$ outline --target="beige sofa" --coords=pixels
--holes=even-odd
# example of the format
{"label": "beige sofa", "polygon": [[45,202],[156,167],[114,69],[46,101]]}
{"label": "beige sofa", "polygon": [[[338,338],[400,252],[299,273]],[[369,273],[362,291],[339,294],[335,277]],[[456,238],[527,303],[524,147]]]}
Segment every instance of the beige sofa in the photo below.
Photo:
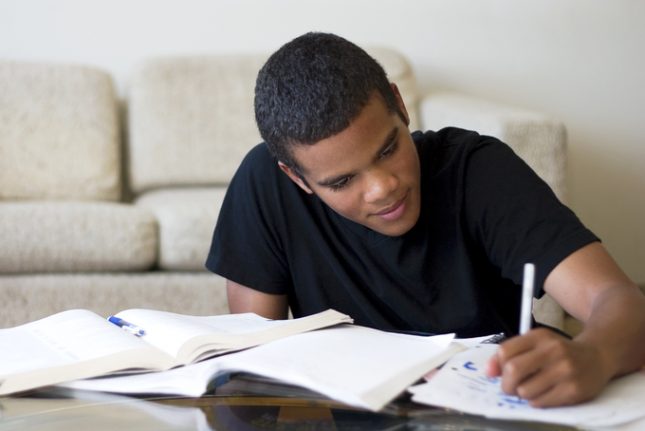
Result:
{"label": "beige sofa", "polygon": [[[259,141],[253,114],[253,87],[256,74],[265,56],[234,55],[162,58],[144,60],[125,85],[125,100],[120,103],[110,74],[94,68],[61,64],[0,61],[0,320],[0,327],[12,326],[69,308],[88,308],[105,315],[130,307],[148,307],[194,314],[214,314],[227,312],[223,279],[202,269],[226,185],[246,152]],[[411,113],[413,128],[438,128],[448,125],[470,128],[498,136],[515,148],[551,185],[564,199],[565,139],[564,126],[541,115],[456,94],[434,94],[422,98],[407,60],[388,49],[371,49],[400,89]],[[547,301],[538,312],[543,321],[562,327],[562,311]]]}

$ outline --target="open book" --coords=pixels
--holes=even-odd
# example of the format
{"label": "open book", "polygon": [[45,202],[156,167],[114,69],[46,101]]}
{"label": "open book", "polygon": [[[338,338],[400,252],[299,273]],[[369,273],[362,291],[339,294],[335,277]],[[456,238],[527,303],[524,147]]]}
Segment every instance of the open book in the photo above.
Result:
{"label": "open book", "polygon": [[89,310],[69,310],[17,327],[0,330],[0,395],[8,394],[76,379],[88,378],[129,369],[164,370],[198,361],[219,354],[243,349],[295,334],[352,321],[350,317],[332,310],[297,319],[285,320],[269,320],[251,313],[211,316],[191,316],[145,309],[133,309],[120,312],[115,316],[142,329],[143,336],[136,336]]}
{"label": "open book", "polygon": [[380,409],[430,370],[444,362],[456,352],[465,348],[452,342],[454,334],[425,337],[391,333],[354,325],[342,325],[305,333],[281,339],[246,350],[216,357],[199,363],[163,372],[109,377],[70,382],[63,385],[68,388],[128,394],[167,394],[197,397],[209,391],[210,384],[223,374],[239,372],[250,373],[305,388],[346,404],[376,411]]}

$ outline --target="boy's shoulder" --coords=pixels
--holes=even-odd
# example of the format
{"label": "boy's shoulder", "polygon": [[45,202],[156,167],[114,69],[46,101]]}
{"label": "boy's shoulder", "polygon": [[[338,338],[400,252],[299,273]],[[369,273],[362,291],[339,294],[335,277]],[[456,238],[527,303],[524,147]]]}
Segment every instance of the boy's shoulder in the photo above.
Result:
{"label": "boy's shoulder", "polygon": [[503,144],[498,139],[491,136],[482,135],[475,131],[456,127],[446,127],[438,130],[416,131],[412,133],[413,140],[419,145],[437,148],[449,148],[467,150],[474,149],[480,146],[488,144]]}
{"label": "boy's shoulder", "polygon": [[262,181],[266,180],[268,178],[278,176],[279,172],[279,168],[276,160],[269,150],[267,145],[263,142],[253,147],[246,155],[241,162],[235,175],[237,177],[244,177],[250,180],[255,179]]}
{"label": "boy's shoulder", "polygon": [[480,162],[491,163],[505,163],[516,156],[510,146],[495,137],[481,134],[475,131],[454,127],[447,127],[436,131],[414,132],[412,135],[418,150],[422,163],[428,163],[438,168],[455,163],[462,166],[469,165],[475,159]]}
{"label": "boy's shoulder", "polygon": [[269,166],[275,163],[274,158],[270,152],[266,143],[262,142],[253,147],[247,154],[242,161],[242,165],[246,164],[259,165],[257,166],[264,165]]}

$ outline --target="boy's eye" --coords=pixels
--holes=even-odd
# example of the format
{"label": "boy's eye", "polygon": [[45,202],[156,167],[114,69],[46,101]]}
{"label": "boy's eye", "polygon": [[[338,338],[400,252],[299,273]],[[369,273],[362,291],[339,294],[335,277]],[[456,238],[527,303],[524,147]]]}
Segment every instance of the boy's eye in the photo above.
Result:
{"label": "boy's eye", "polygon": [[338,181],[328,186],[332,191],[338,191],[347,186],[351,179],[350,175],[349,177],[345,177]]}
{"label": "boy's eye", "polygon": [[395,152],[398,147],[398,141],[394,141],[389,145],[379,154],[379,158],[382,159],[387,157]]}

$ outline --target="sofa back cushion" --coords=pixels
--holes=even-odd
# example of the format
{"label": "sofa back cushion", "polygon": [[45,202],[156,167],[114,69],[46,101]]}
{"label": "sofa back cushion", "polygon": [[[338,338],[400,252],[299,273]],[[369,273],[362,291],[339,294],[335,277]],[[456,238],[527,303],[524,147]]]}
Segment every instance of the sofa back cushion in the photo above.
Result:
{"label": "sofa back cushion", "polygon": [[253,92],[256,74],[265,59],[259,56],[201,57],[156,58],[146,61],[134,73],[130,84],[129,113],[129,173],[131,190],[138,193],[158,187],[200,184],[223,184],[228,182],[242,158],[251,147],[261,141],[255,126],[253,106]]}
{"label": "sofa back cushion", "polygon": [[[224,185],[228,183],[245,154],[261,140],[255,121],[253,104],[255,80],[258,72],[266,60],[267,55],[230,55],[226,56],[196,56],[156,58],[145,60],[133,74],[129,87],[129,144],[129,168],[130,188],[137,194],[152,189],[173,186],[204,185]],[[391,79],[397,83],[409,108],[412,119],[412,127],[416,127],[416,84],[409,63],[399,54],[389,49],[375,48],[369,50],[387,71]]]}
{"label": "sofa back cushion", "polygon": [[87,67],[75,65],[0,61],[0,199],[7,200],[46,199],[119,200],[121,192],[120,148],[117,105],[112,78],[103,71]]}

